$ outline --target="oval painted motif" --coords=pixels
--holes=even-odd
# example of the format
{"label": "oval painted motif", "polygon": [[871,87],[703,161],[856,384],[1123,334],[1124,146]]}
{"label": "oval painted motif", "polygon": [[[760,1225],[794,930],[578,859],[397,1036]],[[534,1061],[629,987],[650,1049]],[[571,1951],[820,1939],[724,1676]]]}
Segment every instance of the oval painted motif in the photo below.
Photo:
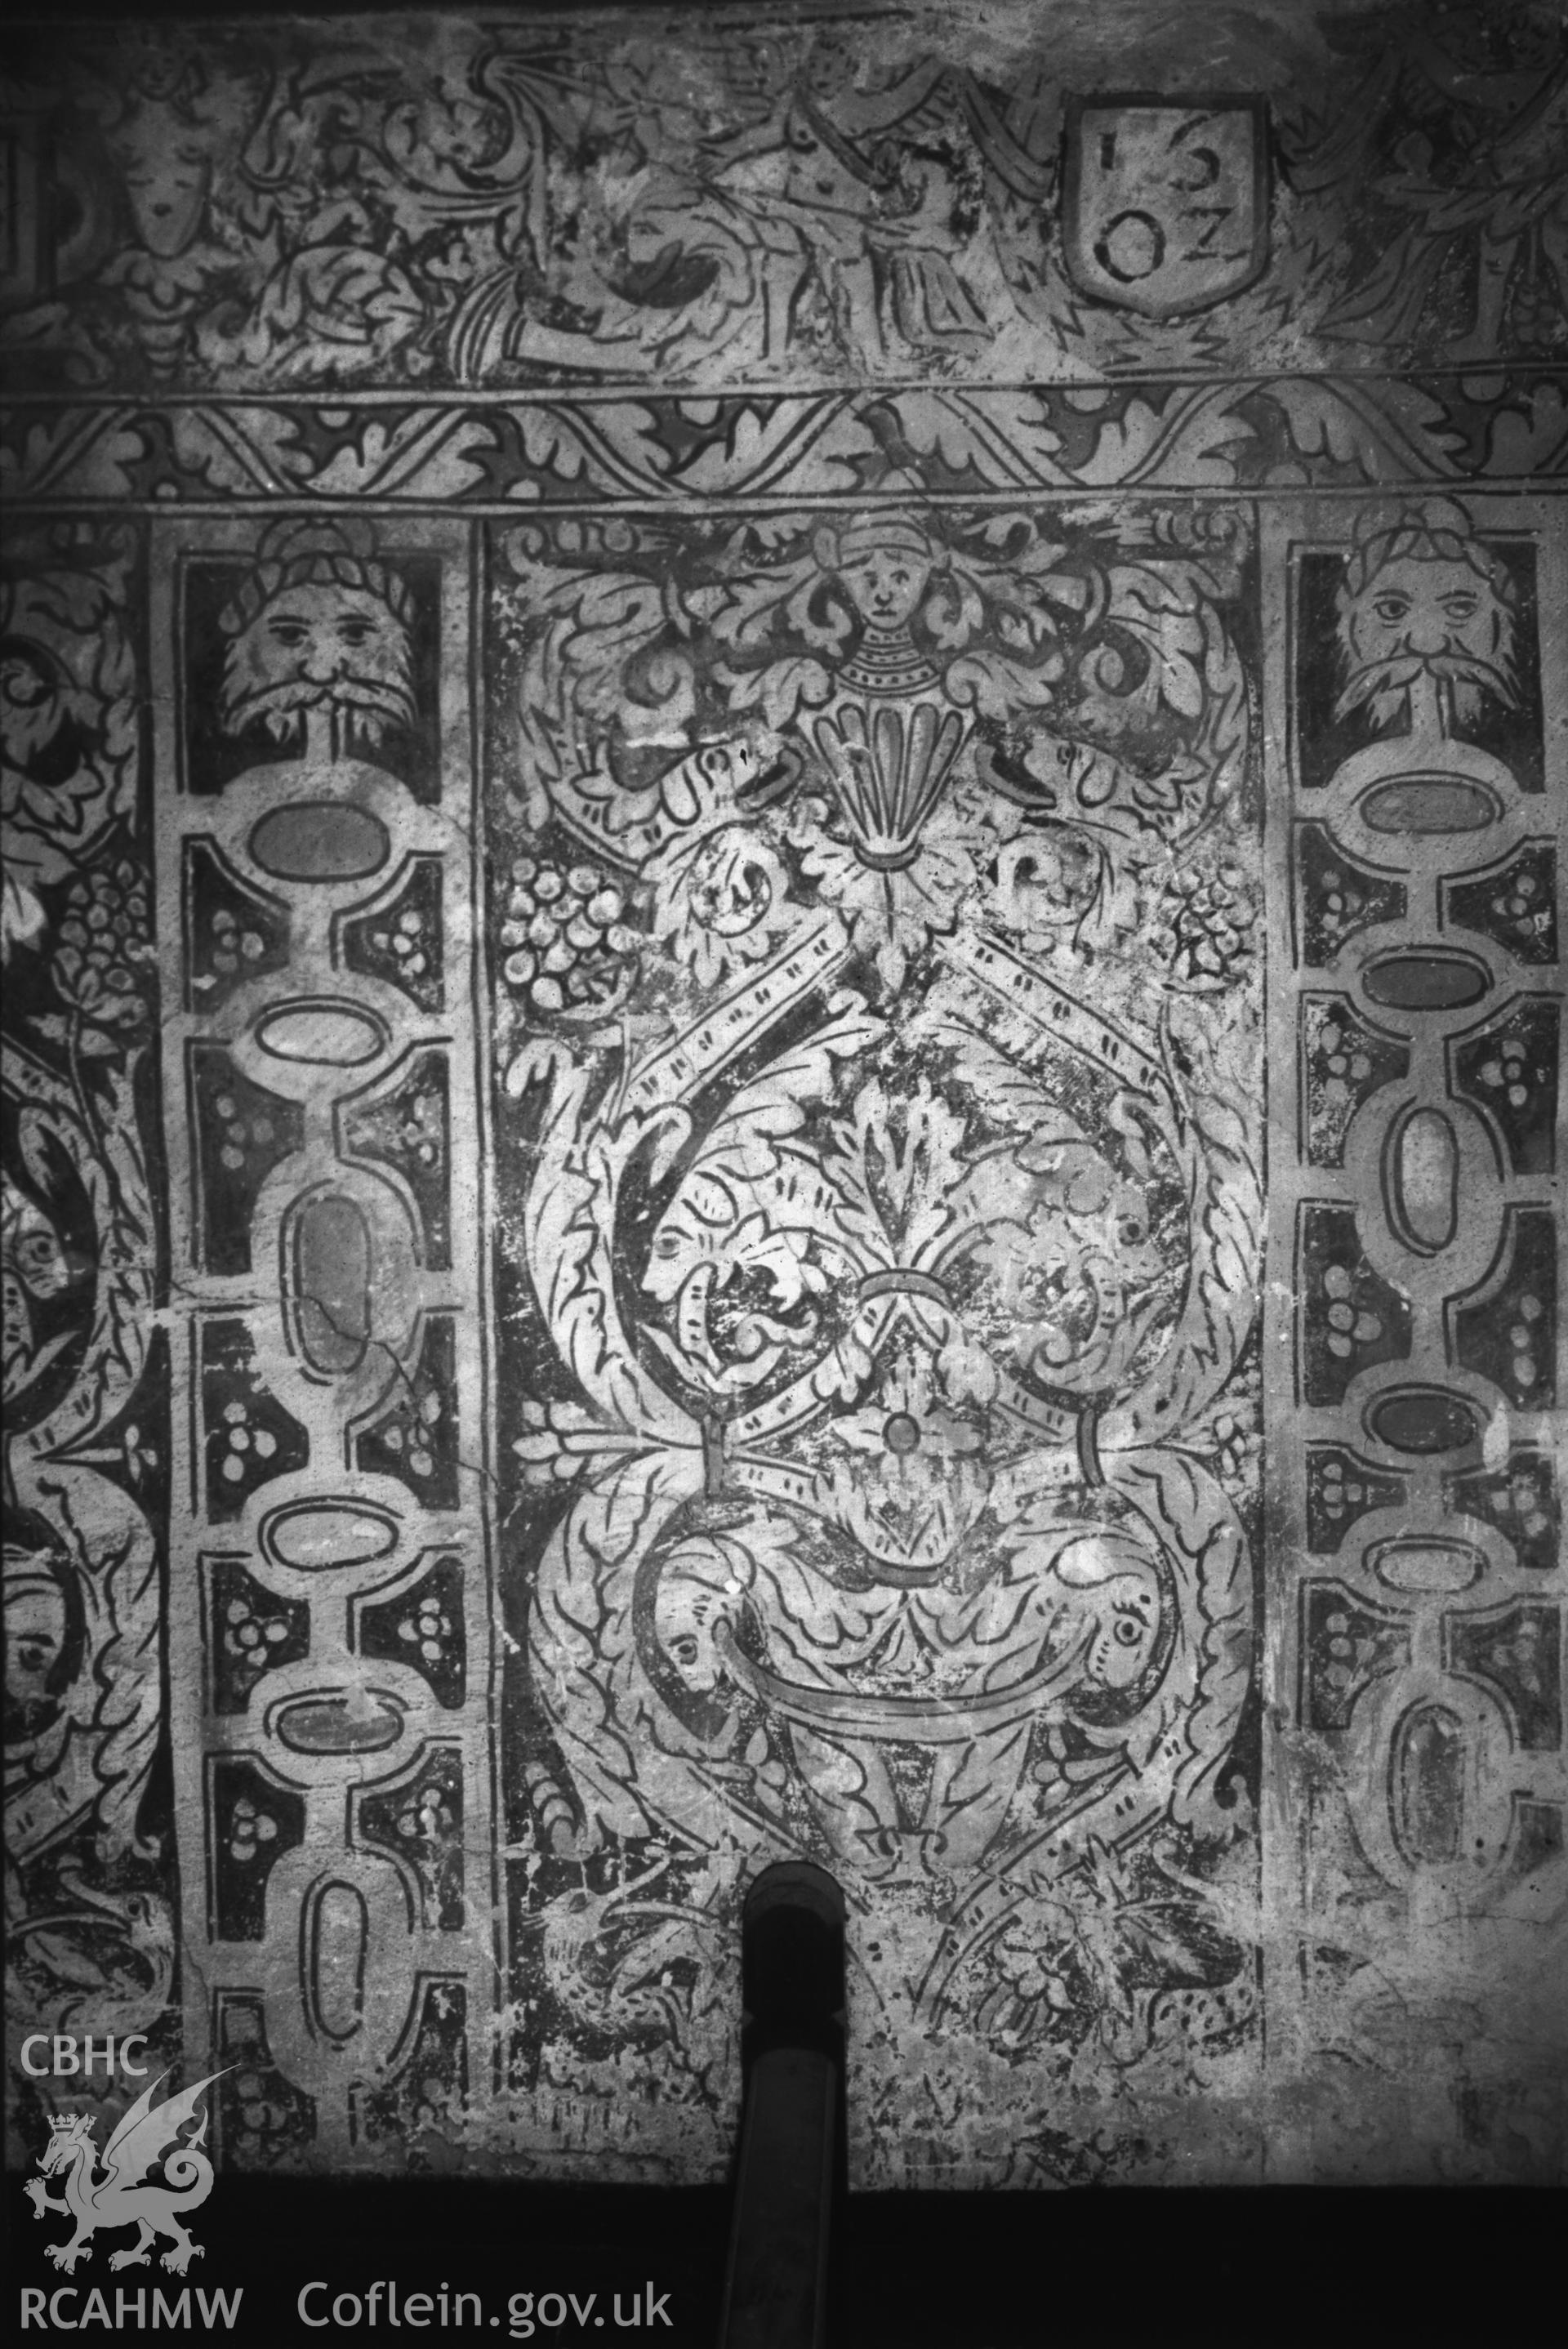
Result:
{"label": "oval painted motif", "polygon": [[261,1531],[264,1548],[281,1564],[300,1570],[324,1570],[364,1564],[390,1554],[397,1543],[397,1523],[380,1513],[346,1501],[303,1503],[280,1510],[266,1519]]}
{"label": "oval painted motif", "polygon": [[1469,957],[1448,951],[1428,951],[1387,955],[1369,966],[1362,974],[1362,983],[1368,997],[1381,1006],[1409,1010],[1458,1009],[1477,1001],[1486,992],[1491,980],[1484,966]]}
{"label": "oval painted motif", "polygon": [[1358,812],[1369,829],[1386,834],[1441,834],[1481,830],[1496,821],[1501,810],[1495,792],[1470,779],[1438,773],[1428,776],[1411,775],[1381,783],[1365,794]]}
{"label": "oval painted motif", "polygon": [[297,1698],[284,1705],[276,1718],[276,1734],[285,1746],[297,1753],[334,1755],[379,1752],[397,1743],[404,1730],[402,1712],[384,1699],[356,1691],[350,1693]]}
{"label": "oval painted motif", "polygon": [[379,1019],[348,1006],[321,1002],[303,1002],[286,1006],[264,1018],[255,1032],[262,1051],[285,1061],[349,1067],[360,1065],[377,1057],[386,1046],[386,1032]]}
{"label": "oval painted motif", "polygon": [[385,825],[374,815],[354,804],[332,801],[297,801],[270,811],[253,829],[248,843],[249,854],[263,870],[282,879],[322,883],[365,878],[379,870],[390,854],[390,839]]}
{"label": "oval painted motif", "polygon": [[1390,1202],[1398,1236],[1419,1253],[1436,1254],[1448,1246],[1454,1237],[1458,1223],[1459,1150],[1451,1124],[1444,1114],[1432,1108],[1417,1108],[1396,1129],[1392,1147]]}
{"label": "oval painted motif", "polygon": [[1451,1451],[1474,1441],[1479,1431],[1476,1410],[1462,1397],[1439,1388],[1408,1387],[1389,1390],[1368,1405],[1365,1419],[1370,1431],[1379,1442],[1402,1452],[1425,1454]]}
{"label": "oval painted motif", "polygon": [[1454,1860],[1460,1853],[1463,1831],[1465,1750],[1462,1723],[1449,1709],[1434,1703],[1416,1706],[1399,1725],[1393,1743],[1389,1786],[1390,1809],[1396,1843],[1406,1859],[1415,1865],[1436,1866]]}
{"label": "oval painted motif", "polygon": [[366,1965],[369,1939],[369,1917],[363,1895],[354,1886],[333,1878],[316,1888],[310,1899],[305,1932],[305,1988],[314,2020],[324,2035],[341,2044],[354,2035],[363,2020]]}
{"label": "oval painted motif", "polygon": [[346,1195],[330,1192],[310,1199],[292,1215],[292,1251],[294,1323],[301,1349],[313,1367],[325,1375],[346,1375],[359,1367],[369,1341],[373,1258],[370,1230],[358,1206]]}
{"label": "oval painted motif", "polygon": [[1485,1569],[1482,1554],[1468,1544],[1445,1540],[1400,1539],[1383,1544],[1374,1554],[1373,1566],[1377,1578],[1387,1587],[1399,1591],[1451,1594],[1470,1587]]}

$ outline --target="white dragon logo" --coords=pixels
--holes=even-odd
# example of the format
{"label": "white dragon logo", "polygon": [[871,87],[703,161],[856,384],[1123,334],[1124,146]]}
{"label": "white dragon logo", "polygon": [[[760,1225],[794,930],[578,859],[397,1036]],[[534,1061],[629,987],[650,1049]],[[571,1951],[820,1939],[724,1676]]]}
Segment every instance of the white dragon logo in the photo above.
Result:
{"label": "white dragon logo", "polygon": [[[93,2140],[94,2117],[80,2113],[51,2116],[51,2136],[38,2164],[41,2174],[25,2184],[37,2218],[52,2210],[73,2218],[77,2230],[68,2242],[46,2246],[47,2258],[67,2272],[91,2252],[90,2237],[100,2228],[115,2230],[135,2223],[140,2230],[135,2245],[110,2255],[110,2270],[148,2263],[155,2236],[170,2237],[173,2247],[162,2255],[162,2267],[180,2274],[203,2251],[181,2225],[181,2215],[200,2207],[211,2192],[215,2172],[202,2149],[209,2116],[204,2110],[191,2141],[181,2146],[178,2133],[194,2117],[199,2101],[221,2074],[211,2075],[154,2108],[151,2100],[167,2072],[149,2085],[120,2120],[104,2149],[102,2175],[97,2174],[98,2149]],[[49,2196],[42,2179],[64,2169],[64,2196]],[[161,2162],[161,2175],[155,2182],[149,2173]]]}

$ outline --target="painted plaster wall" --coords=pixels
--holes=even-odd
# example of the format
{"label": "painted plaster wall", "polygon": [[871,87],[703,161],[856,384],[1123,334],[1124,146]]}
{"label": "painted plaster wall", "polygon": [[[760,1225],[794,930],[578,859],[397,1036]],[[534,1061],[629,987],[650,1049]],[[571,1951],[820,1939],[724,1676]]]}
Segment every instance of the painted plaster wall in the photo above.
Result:
{"label": "painted plaster wall", "polygon": [[13,2153],[31,2158],[57,2111],[113,2106],[105,2082],[42,2090],[15,2065],[26,2034],[139,2032],[213,2092],[219,2162],[698,2180],[722,2175],[736,2126],[738,1897],[769,1859],[804,1852],[833,1868],[851,1903],[851,2175],[860,2185],[1548,2178],[1562,2175],[1563,1785],[1558,1294],[1559,857],[1568,737],[1562,471],[1568,443],[1568,32],[1559,8],[1182,8],[1125,4],[35,27],[5,86],[5,1060],[6,1810]]}

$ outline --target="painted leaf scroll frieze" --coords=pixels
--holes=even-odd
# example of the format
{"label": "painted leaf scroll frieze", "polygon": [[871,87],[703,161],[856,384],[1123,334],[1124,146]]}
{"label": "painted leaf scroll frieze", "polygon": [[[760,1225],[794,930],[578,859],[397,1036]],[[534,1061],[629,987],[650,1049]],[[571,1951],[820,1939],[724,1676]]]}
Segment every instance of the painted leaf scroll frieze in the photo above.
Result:
{"label": "painted leaf scroll frieze", "polygon": [[[540,1920],[537,1989],[563,2038],[632,2023],[645,2076],[679,2105],[731,2078],[704,1986],[731,1920],[726,1847],[822,1856],[851,1889],[866,1954],[864,2174],[905,2178],[893,2051],[923,2033],[938,2073],[980,2054],[1021,2125],[1042,2078],[1081,2077],[1109,2051],[1151,2083],[1212,2086],[1250,2058],[1250,1955],[1232,1930],[1255,1864],[1243,1724],[1253,1606],[1260,1217],[1258,864],[1247,667],[1252,551],[1244,515],[1165,506],[1106,516],[906,508],[672,529],[628,521],[497,533],[491,614],[505,688],[494,713],[498,1142],[506,1169],[497,1255],[517,1376],[507,1475],[542,1546],[516,1554],[526,1598],[525,1826],[549,1820],[527,1901]],[[584,1882],[605,1917],[589,1953],[562,1963],[553,1918],[582,1917]]]}

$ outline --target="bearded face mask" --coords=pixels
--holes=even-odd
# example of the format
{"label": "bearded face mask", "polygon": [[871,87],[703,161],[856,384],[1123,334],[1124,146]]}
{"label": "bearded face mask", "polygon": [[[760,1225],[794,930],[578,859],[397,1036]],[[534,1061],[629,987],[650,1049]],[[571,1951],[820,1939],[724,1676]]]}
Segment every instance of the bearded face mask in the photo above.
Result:
{"label": "bearded face mask", "polygon": [[1357,592],[1347,592],[1341,597],[1340,644],[1346,679],[1335,708],[1339,719],[1366,705],[1379,731],[1397,726],[1406,711],[1409,687],[1426,674],[1448,688],[1455,716],[1463,723],[1473,723],[1488,693],[1509,708],[1517,705],[1512,666],[1513,618],[1486,570],[1469,559],[1429,553],[1392,555],[1377,567]]}
{"label": "bearded face mask", "polygon": [[298,737],[306,711],[325,708],[342,719],[347,735],[374,745],[389,725],[407,724],[414,719],[408,631],[385,601],[369,588],[333,582],[303,582],[280,591],[232,640],[224,672],[223,713],[226,728],[235,733],[260,719],[280,743]]}

